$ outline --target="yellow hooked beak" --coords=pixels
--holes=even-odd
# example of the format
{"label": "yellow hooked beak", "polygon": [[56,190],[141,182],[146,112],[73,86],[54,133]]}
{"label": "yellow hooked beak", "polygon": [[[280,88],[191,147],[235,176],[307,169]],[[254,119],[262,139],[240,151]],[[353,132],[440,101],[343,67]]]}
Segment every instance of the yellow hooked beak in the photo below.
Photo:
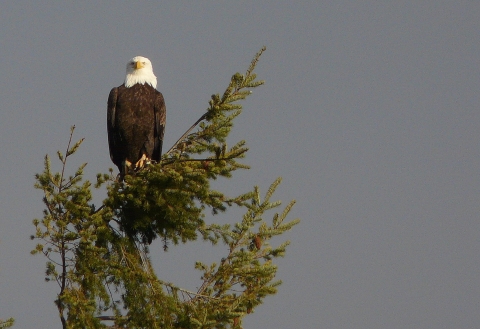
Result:
{"label": "yellow hooked beak", "polygon": [[140,69],[144,67],[145,66],[142,62],[138,61],[136,62],[135,63],[135,69]]}

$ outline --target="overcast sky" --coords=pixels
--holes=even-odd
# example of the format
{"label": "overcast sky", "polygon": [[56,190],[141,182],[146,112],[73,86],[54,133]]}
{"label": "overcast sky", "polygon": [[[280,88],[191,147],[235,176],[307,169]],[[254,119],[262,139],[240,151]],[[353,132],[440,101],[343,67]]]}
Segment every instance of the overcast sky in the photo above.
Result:
{"label": "overcast sky", "polygon": [[[229,192],[244,193],[259,184],[263,193],[278,175],[284,178],[276,196],[283,201],[298,200],[290,218],[302,218],[302,223],[284,237],[292,242],[285,258],[279,261],[278,278],[284,281],[277,295],[268,298],[245,322],[244,328],[412,329],[477,328],[480,321],[480,110],[480,1],[325,1],[319,0],[260,1],[165,1],[103,2],[13,1],[0,3],[0,175],[0,318],[16,317],[16,328],[61,328],[53,301],[59,287],[44,281],[45,258],[28,254],[35,244],[28,237],[35,232],[31,220],[42,216],[42,192],[33,189],[34,174],[43,170],[43,155],[65,149],[71,124],[77,127],[74,138],[87,138],[68,168],[72,173],[82,162],[89,162],[84,175],[91,180],[114,165],[109,160],[106,130],[106,104],[109,90],[123,82],[127,60],[139,54],[150,59],[158,79],[158,89],[164,94],[167,107],[166,149],[206,110],[211,93],[223,93],[232,74],[246,70],[252,57],[264,45],[268,47],[257,67],[258,77],[267,81],[246,100],[231,137],[231,143],[246,138],[250,150],[245,162],[253,167],[222,183]],[[159,241],[151,245],[158,276],[195,290],[201,276],[192,269],[196,260],[213,260],[225,250],[201,244],[173,247],[165,254]],[[216,221],[232,222],[240,218],[228,213]],[[96,200],[102,200],[104,190],[96,191]]]}

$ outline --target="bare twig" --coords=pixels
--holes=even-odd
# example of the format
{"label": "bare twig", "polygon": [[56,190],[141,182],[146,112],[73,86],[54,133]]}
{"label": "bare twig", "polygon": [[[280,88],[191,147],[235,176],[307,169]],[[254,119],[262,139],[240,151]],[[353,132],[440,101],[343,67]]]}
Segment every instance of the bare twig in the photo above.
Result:
{"label": "bare twig", "polygon": [[179,138],[174,144],[164,155],[166,155],[170,154],[181,141],[202,121],[206,118],[207,114],[208,113],[205,113]]}

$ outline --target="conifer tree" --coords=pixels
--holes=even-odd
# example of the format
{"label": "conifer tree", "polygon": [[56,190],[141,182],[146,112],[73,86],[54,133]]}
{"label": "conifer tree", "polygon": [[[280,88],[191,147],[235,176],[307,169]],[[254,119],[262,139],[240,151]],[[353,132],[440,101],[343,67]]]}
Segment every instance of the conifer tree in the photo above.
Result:
{"label": "conifer tree", "polygon": [[[280,201],[270,201],[281,180],[277,179],[263,196],[256,185],[252,191],[231,197],[211,188],[210,182],[220,177],[231,177],[236,169],[248,169],[247,165],[239,163],[247,151],[245,140],[238,142],[231,147],[227,147],[227,139],[235,118],[241,113],[242,106],[237,102],[246,98],[254,88],[263,84],[253,71],[264,48],[254,58],[245,74],[235,73],[223,94],[212,95],[208,109],[186,133],[162,156],[162,160],[132,175],[127,175],[123,181],[117,180],[113,173],[97,175],[96,188],[106,187],[107,197],[99,207],[92,203],[91,183],[83,178],[84,164],[72,175],[67,177],[67,162],[80,146],[83,138],[72,145],[73,127],[65,154],[57,152],[61,167],[59,172],[53,173],[49,157],[45,156],[44,171],[36,176],[36,188],[43,190],[45,208],[42,219],[35,219],[36,234],[31,237],[40,241],[31,253],[44,255],[47,259],[45,280],[57,282],[59,289],[55,303],[63,328],[108,328],[108,320],[113,322],[113,328],[241,328],[243,318],[263,302],[265,297],[276,293],[280,281],[275,280],[276,269],[274,258],[284,256],[288,241],[275,245],[270,244],[273,237],[282,234],[297,224],[299,220],[285,221],[293,205],[293,201],[267,219],[267,212],[282,205]],[[160,236],[164,250],[169,245],[189,242],[200,238],[215,245],[227,245],[228,252],[216,263],[208,264],[198,261],[194,267],[201,272],[198,291],[188,291],[172,283],[164,281],[155,274],[149,252],[150,243]],[[224,212],[233,205],[245,208],[245,213],[236,224],[207,223],[206,214],[210,212],[214,215]]]}

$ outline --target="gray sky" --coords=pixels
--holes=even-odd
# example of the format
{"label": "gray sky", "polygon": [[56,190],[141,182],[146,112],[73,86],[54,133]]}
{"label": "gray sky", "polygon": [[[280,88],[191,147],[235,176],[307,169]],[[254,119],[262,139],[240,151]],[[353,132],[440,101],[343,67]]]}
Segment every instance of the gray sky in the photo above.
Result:
{"label": "gray sky", "polygon": [[[255,90],[237,121],[231,141],[247,139],[250,150],[245,162],[253,169],[239,173],[224,185],[228,191],[246,192],[257,183],[264,192],[277,176],[285,178],[276,196],[285,202],[298,199],[290,218],[302,218],[301,224],[285,236],[293,242],[285,258],[280,260],[278,277],[285,282],[276,296],[268,298],[246,321],[244,328],[319,328],[340,329],[429,328],[476,328],[480,322],[480,199],[480,129],[479,94],[480,70],[480,1],[261,1],[220,1],[132,2],[77,2],[63,5],[56,1],[29,2],[21,1],[0,4],[0,54],[2,59],[0,81],[0,175],[0,318],[16,317],[16,328],[61,328],[53,302],[58,286],[43,281],[45,259],[28,254],[35,244],[28,237],[35,232],[31,220],[42,216],[41,192],[33,189],[34,174],[43,170],[43,155],[65,149],[71,124],[77,126],[75,138],[87,137],[85,142],[70,164],[70,170],[87,161],[86,178],[94,181],[95,174],[113,167],[108,155],[105,120],[108,91],[123,82],[126,61],[138,54],[150,58],[167,104],[166,143],[167,149],[207,108],[210,94],[223,92],[233,72],[244,72],[254,54],[264,45],[268,46],[256,72],[267,84]],[[200,244],[172,247],[168,253],[161,252],[161,242],[151,245],[159,276],[195,289],[200,274],[192,271],[195,260],[212,260],[224,250]],[[231,222],[238,219],[233,213],[215,220]],[[100,201],[105,191],[97,191],[96,199]]]}

